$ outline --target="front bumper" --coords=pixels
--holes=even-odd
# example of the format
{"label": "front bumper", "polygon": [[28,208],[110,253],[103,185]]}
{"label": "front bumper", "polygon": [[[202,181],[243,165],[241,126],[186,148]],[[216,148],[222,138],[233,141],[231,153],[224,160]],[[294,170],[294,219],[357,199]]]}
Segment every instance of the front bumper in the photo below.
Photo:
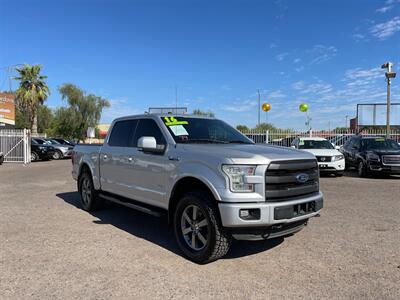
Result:
{"label": "front bumper", "polygon": [[[299,199],[275,202],[240,203],[218,203],[222,224],[225,228],[250,228],[265,227],[280,224],[292,223],[297,221],[306,220],[318,214],[323,206],[323,196],[321,192]],[[252,209],[259,210],[259,218],[255,220],[246,220],[240,217],[240,210],[250,210]]]}
{"label": "front bumper", "polygon": [[345,161],[344,159],[342,160],[331,162],[318,162],[319,170],[321,172],[341,172],[345,170]]}
{"label": "front bumper", "polygon": [[382,173],[395,175],[400,174],[400,164],[399,166],[389,165],[384,165],[379,162],[371,161],[370,161],[368,165],[369,166],[369,170],[373,172],[377,172]]}

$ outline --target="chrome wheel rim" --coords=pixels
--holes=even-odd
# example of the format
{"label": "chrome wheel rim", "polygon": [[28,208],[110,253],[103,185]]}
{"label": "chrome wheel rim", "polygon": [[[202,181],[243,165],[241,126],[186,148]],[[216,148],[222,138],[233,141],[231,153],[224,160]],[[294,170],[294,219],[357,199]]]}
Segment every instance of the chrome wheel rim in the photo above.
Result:
{"label": "chrome wheel rim", "polygon": [[362,174],[363,170],[363,164],[361,163],[359,163],[359,166],[358,171],[360,175]]}
{"label": "chrome wheel rim", "polygon": [[181,229],[183,237],[186,243],[192,250],[199,251],[203,249],[207,246],[209,233],[209,225],[206,217],[198,206],[194,205],[190,205],[185,208],[182,214],[181,221]]}
{"label": "chrome wheel rim", "polygon": [[88,178],[84,178],[82,182],[81,192],[82,200],[85,206],[89,205],[91,198],[91,183],[89,179]]}
{"label": "chrome wheel rim", "polygon": [[53,155],[53,159],[59,159],[60,158],[60,154],[57,152],[56,151]]}
{"label": "chrome wheel rim", "polygon": [[36,159],[36,157],[34,153],[31,153],[31,161],[35,161]]}

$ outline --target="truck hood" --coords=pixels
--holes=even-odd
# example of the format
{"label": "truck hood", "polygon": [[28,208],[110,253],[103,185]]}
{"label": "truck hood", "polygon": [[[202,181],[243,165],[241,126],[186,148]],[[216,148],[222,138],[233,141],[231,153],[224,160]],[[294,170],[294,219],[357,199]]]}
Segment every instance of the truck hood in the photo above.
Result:
{"label": "truck hood", "polygon": [[229,159],[233,164],[267,164],[272,161],[285,160],[312,159],[316,159],[313,154],[304,151],[300,151],[292,148],[269,145],[243,144],[185,144],[183,146],[185,150],[191,152],[191,154],[196,155],[199,160],[207,156],[212,156],[218,158],[222,161]]}
{"label": "truck hood", "polygon": [[302,150],[311,153],[316,156],[331,156],[342,155],[342,153],[335,149],[304,149]]}

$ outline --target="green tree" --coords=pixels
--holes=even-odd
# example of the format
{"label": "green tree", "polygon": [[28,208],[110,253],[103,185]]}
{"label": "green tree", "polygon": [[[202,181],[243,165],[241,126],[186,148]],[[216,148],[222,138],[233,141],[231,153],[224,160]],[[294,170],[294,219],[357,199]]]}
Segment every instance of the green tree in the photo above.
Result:
{"label": "green tree", "polygon": [[42,66],[36,65],[31,66],[27,64],[20,68],[16,68],[16,70],[19,74],[19,76],[13,78],[19,81],[19,87],[16,92],[16,97],[20,103],[21,107],[23,107],[25,112],[28,119],[28,126],[32,131],[33,134],[37,134],[38,130],[38,110],[40,105],[42,105],[47,98],[50,93],[49,89],[45,82],[46,76],[40,74]]}
{"label": "green tree", "polygon": [[257,131],[261,131],[276,130],[277,128],[270,123],[262,123],[258,125],[254,128]]}
{"label": "green tree", "polygon": [[215,117],[215,115],[212,111],[208,110],[209,111],[203,111],[199,109],[194,109],[192,114],[195,115],[202,116]]}
{"label": "green tree", "polygon": [[246,125],[240,125],[240,124],[236,126],[236,129],[242,132],[246,132],[250,130],[249,129]]}
{"label": "green tree", "polygon": [[60,87],[58,91],[62,94],[62,99],[66,99],[68,103],[68,108],[61,108],[56,111],[54,128],[57,133],[62,136],[75,139],[84,140],[86,136],[87,127],[95,127],[98,125],[103,109],[110,106],[109,101],[93,94],[86,94],[83,90],[72,84],[67,83]]}

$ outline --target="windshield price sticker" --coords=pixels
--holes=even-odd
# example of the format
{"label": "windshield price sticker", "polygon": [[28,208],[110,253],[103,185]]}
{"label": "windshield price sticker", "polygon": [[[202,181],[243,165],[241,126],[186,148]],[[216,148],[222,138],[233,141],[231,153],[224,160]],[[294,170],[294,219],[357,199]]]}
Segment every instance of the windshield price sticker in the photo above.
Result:
{"label": "windshield price sticker", "polygon": [[186,130],[183,126],[179,124],[180,125],[169,125],[169,127],[174,135],[177,136],[188,136],[188,132]]}
{"label": "windshield price sticker", "polygon": [[375,138],[375,141],[380,142],[384,142],[385,140],[385,139],[381,137],[382,138]]}
{"label": "windshield price sticker", "polygon": [[179,125],[186,125],[189,123],[186,121],[180,121],[175,118],[176,117],[170,116],[172,117],[164,117],[164,122],[166,126]]}
{"label": "windshield price sticker", "polygon": [[304,145],[304,140],[300,140],[299,143],[299,145]]}

